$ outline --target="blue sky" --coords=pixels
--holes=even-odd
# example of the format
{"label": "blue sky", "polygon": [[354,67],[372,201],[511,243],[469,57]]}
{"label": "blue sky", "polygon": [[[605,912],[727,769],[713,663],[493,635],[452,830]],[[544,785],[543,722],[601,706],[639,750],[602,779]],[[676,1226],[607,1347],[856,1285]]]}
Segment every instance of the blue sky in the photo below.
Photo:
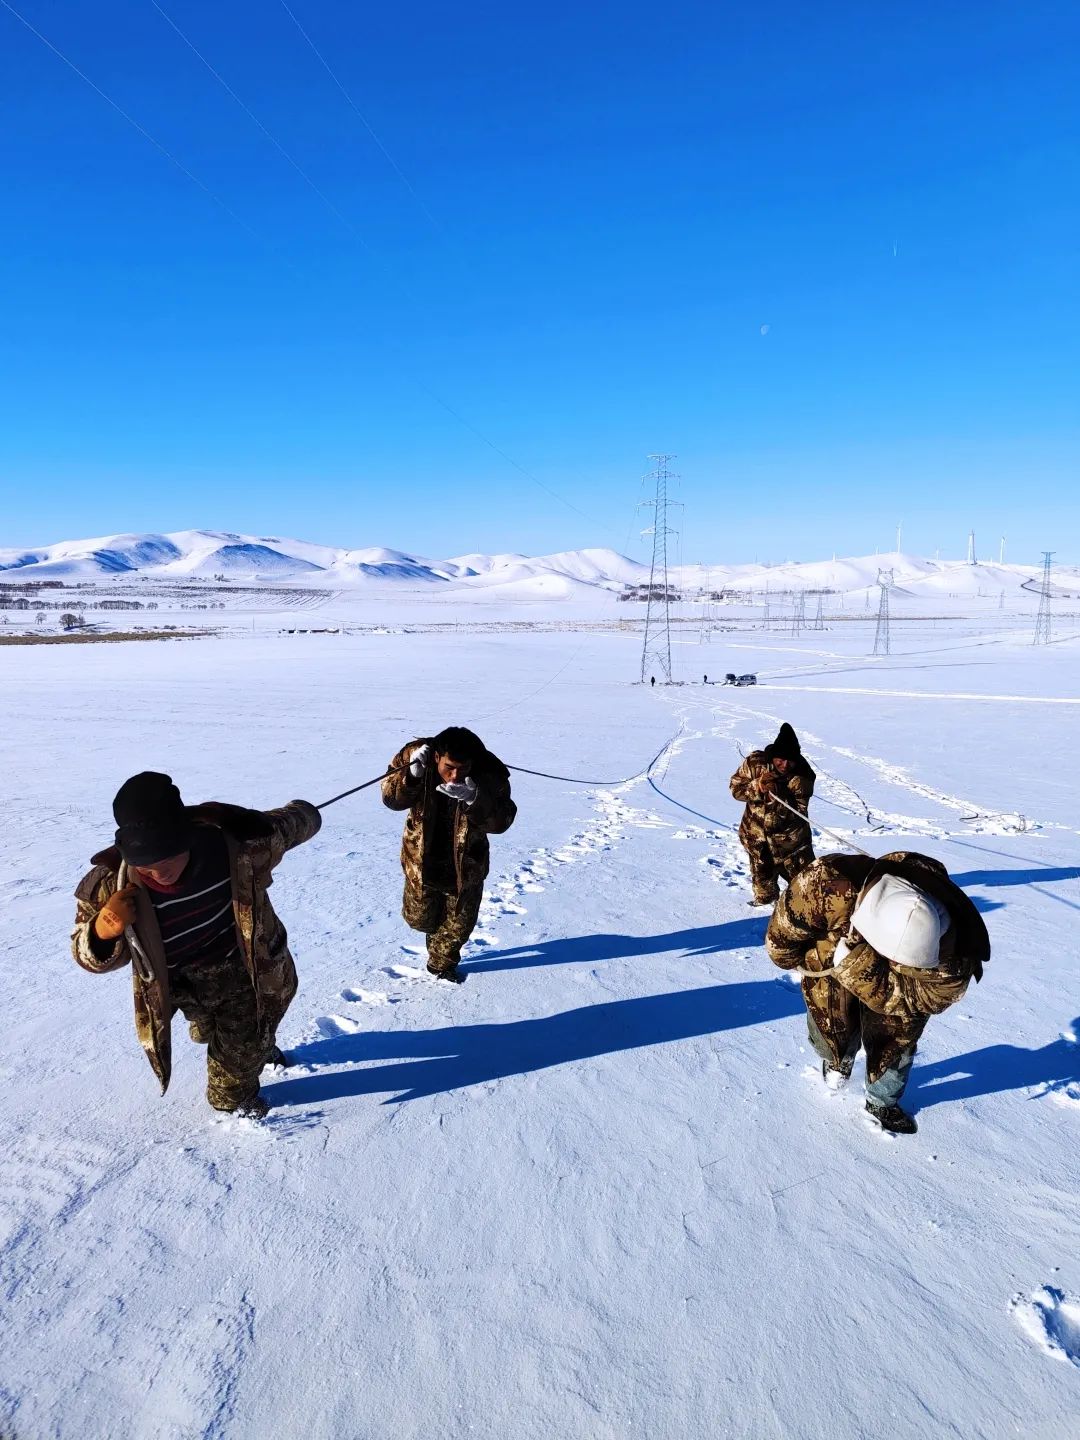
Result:
{"label": "blue sky", "polygon": [[120,531],[213,527],[439,553],[609,545],[641,554],[633,507],[649,451],[677,452],[686,560],[806,559],[889,547],[902,517],[906,549],[961,554],[971,524],[989,551],[1004,530],[1015,560],[1056,544],[1063,559],[1080,556],[1078,365],[1080,190],[1079,9],[1053,3],[671,5],[594,3],[362,6],[335,0],[288,1],[385,147],[387,159],[277,0],[158,0],[163,8],[310,178],[310,186],[209,73],[150,0],[10,0],[16,9],[210,190],[195,185],[0,4],[0,160],[4,172],[0,286],[0,547]]}

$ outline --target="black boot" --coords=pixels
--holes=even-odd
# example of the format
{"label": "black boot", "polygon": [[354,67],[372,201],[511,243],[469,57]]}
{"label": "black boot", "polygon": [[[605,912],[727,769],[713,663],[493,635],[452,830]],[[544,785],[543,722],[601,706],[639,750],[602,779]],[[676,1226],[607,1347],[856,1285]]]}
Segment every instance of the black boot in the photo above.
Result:
{"label": "black boot", "polygon": [[443,969],[436,969],[428,965],[428,971],[437,979],[458,985],[464,983],[467,978],[466,974],[462,973],[456,965]]}
{"label": "black boot", "polygon": [[261,1119],[266,1116],[270,1108],[268,1103],[261,1094],[257,1093],[252,1097],[235,1105],[219,1105],[211,1102],[212,1108],[222,1113],[233,1114],[239,1117],[255,1119]]}
{"label": "black boot", "polygon": [[918,1128],[916,1120],[898,1105],[882,1106],[869,1099],[866,1103],[866,1110],[884,1131],[895,1134],[915,1134]]}
{"label": "black boot", "polygon": [[270,1051],[265,1062],[265,1067],[289,1068],[293,1062],[292,1057],[275,1044]]}

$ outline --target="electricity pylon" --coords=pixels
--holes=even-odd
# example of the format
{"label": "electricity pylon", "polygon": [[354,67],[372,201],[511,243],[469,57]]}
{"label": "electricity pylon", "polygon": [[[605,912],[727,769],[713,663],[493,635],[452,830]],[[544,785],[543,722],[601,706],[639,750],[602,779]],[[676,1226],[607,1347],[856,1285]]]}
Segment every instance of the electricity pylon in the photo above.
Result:
{"label": "electricity pylon", "polygon": [[1040,602],[1037,614],[1033,644],[1049,644],[1051,640],[1051,613],[1050,609],[1051,579],[1051,559],[1054,552],[1044,552],[1043,576],[1040,591]]}
{"label": "electricity pylon", "polygon": [[879,571],[877,582],[880,590],[879,607],[873,652],[874,655],[890,655],[891,649],[889,599],[889,591],[893,584],[893,570]]}
{"label": "electricity pylon", "polygon": [[794,593],[791,631],[792,636],[802,633],[805,629],[805,593],[801,590]]}
{"label": "electricity pylon", "polygon": [[671,684],[672,676],[670,623],[670,592],[668,574],[668,536],[678,533],[668,525],[668,482],[676,477],[667,468],[674,455],[658,454],[647,457],[655,463],[655,470],[642,481],[653,479],[655,483],[655,498],[641,502],[640,508],[652,508],[653,524],[642,532],[643,536],[652,535],[653,541],[646,619],[641,662],[641,682],[645,683],[659,675],[662,683]]}

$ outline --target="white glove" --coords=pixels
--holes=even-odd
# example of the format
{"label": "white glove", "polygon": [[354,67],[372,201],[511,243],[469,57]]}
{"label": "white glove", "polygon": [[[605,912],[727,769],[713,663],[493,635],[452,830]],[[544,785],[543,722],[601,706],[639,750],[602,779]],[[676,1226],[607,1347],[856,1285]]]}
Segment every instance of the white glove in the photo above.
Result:
{"label": "white glove", "polygon": [[836,968],[842,965],[850,953],[850,947],[848,942],[845,938],[841,938],[837,944],[834,953],[832,961],[832,967]]}
{"label": "white glove", "polygon": [[477,799],[478,789],[472,777],[468,777],[460,783],[446,782],[439,785],[436,789],[450,798],[469,806]]}
{"label": "white glove", "polygon": [[412,751],[409,762],[409,774],[414,779],[419,779],[424,775],[432,755],[432,748],[430,744],[423,744]]}

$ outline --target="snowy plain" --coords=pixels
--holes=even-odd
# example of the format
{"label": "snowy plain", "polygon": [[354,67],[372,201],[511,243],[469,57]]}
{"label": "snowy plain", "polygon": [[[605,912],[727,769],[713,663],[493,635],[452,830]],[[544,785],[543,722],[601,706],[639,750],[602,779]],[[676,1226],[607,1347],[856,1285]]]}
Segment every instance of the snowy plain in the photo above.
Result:
{"label": "snowy plain", "polygon": [[[1080,704],[1080,641],[1031,648],[1029,621],[961,610],[949,621],[904,624],[889,659],[870,660],[871,617],[796,636],[746,632],[675,646],[677,687],[636,685],[640,638],[613,628],[486,629],[462,611],[448,628],[288,636],[269,612],[245,632],[164,643],[13,647],[0,650],[5,825],[0,843],[0,999],[6,1024],[0,1063],[0,1435],[18,1440],[473,1437],[477,1440],[821,1440],[1080,1436],[1080,969],[1080,829],[1070,755]],[[202,1101],[203,1055],[177,1027],[174,1083],[162,1099],[133,1034],[129,976],[87,976],[68,958],[73,886],[111,830],[110,799],[121,780],[141,768],[167,769],[188,797],[269,806],[299,796],[318,802],[378,773],[403,741],[451,722],[469,724],[509,764],[621,784],[603,788],[514,775],[519,821],[494,847],[488,898],[456,990],[423,977],[420,943],[400,920],[400,821],[370,791],[329,808],[321,835],[283,861],[274,889],[302,981],[280,1037],[299,1063],[264,1077],[272,1114],[262,1123],[213,1116]],[[813,817],[874,853],[916,847],[940,857],[984,909],[995,952],[983,983],[927,1029],[909,1092],[921,1133],[898,1141],[869,1127],[858,1087],[828,1092],[806,1042],[800,991],[767,962],[726,787],[743,749],[772,737],[781,719],[794,723],[821,777]],[[702,685],[701,675],[758,669],[756,690]]]}

